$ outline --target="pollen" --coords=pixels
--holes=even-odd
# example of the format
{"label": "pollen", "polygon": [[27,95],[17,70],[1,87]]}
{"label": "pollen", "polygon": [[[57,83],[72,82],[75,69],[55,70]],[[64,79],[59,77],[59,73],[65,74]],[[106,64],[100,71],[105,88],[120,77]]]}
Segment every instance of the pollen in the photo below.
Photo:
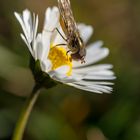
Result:
{"label": "pollen", "polygon": [[52,70],[58,69],[57,68],[65,65],[69,66],[69,71],[68,69],[67,75],[70,76],[72,72],[72,60],[71,55],[68,54],[65,48],[61,47],[51,47],[49,54],[49,59],[51,60],[52,64]]}

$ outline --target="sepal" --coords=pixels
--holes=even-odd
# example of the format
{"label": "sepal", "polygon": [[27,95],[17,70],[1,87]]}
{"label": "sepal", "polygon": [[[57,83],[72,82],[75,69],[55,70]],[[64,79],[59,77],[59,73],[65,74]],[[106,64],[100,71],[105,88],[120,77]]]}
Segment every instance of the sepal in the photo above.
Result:
{"label": "sepal", "polygon": [[57,85],[59,83],[55,81],[49,76],[49,75],[41,70],[40,61],[38,60],[34,61],[36,60],[32,57],[30,59],[30,68],[34,77],[34,79],[36,83],[36,85],[40,86],[40,88],[43,87],[49,89],[47,88],[51,88]]}

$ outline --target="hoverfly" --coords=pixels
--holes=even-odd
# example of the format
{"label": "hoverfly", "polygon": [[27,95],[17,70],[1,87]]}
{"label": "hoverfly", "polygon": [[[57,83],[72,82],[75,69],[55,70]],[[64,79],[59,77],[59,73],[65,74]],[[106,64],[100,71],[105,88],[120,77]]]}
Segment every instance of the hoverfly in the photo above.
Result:
{"label": "hoverfly", "polygon": [[81,63],[84,63],[85,61],[84,59],[86,55],[86,52],[85,45],[81,37],[80,38],[80,34],[75,21],[74,18],[73,13],[71,9],[71,5],[69,0],[58,0],[58,5],[60,13],[60,22],[62,29],[63,30],[66,37],[65,41],[67,42],[67,47],[68,45],[69,51],[67,52],[71,52],[71,57],[75,60],[81,60]]}

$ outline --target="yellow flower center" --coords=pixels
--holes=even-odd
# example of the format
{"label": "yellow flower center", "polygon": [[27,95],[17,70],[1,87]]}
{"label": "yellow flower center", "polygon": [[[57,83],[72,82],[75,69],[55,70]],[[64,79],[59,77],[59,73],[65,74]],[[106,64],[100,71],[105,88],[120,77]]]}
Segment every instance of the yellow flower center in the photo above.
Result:
{"label": "yellow flower center", "polygon": [[61,47],[53,47],[50,49],[49,56],[50,61],[51,59],[52,65],[52,70],[58,69],[56,68],[66,65],[70,66],[69,67],[69,71],[68,69],[67,75],[70,76],[72,72],[72,60],[71,55],[67,54],[67,52],[65,48]]}

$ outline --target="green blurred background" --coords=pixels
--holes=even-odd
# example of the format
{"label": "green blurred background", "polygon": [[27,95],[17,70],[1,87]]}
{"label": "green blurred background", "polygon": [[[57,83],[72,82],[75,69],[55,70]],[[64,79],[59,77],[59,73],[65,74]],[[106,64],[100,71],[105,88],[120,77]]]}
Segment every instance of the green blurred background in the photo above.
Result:
{"label": "green blurred background", "polygon": [[[94,41],[99,39],[103,40],[105,44],[110,50],[110,54],[108,58],[102,61],[102,63],[112,63],[117,77],[115,81],[114,91],[112,95],[104,94],[102,95],[85,92],[66,86],[58,86],[48,91],[43,90],[36,104],[32,113],[24,136],[24,140],[140,140],[140,73],[140,0],[71,0],[73,10],[77,22],[84,22],[93,25],[95,30],[95,33],[89,42]],[[29,94],[32,88],[34,83],[32,75],[28,67],[29,63],[29,53],[25,45],[19,35],[21,29],[12,12],[16,11],[20,12],[24,9],[27,8],[39,14],[40,23],[39,24],[41,31],[43,23],[45,9],[49,6],[57,5],[57,0],[0,0],[0,140],[10,140],[15,124],[26,98]]]}

